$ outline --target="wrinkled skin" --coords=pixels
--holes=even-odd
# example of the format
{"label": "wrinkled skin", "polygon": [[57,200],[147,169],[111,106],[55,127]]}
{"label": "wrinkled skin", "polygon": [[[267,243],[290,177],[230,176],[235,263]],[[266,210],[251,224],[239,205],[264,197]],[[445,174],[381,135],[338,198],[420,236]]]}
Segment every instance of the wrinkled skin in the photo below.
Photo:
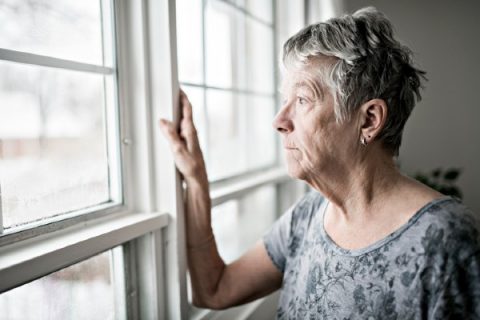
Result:
{"label": "wrinkled skin", "polygon": [[328,89],[320,87],[315,79],[315,75],[309,66],[288,71],[282,86],[283,104],[281,109],[276,116],[272,125],[280,132],[284,149],[289,175],[295,178],[304,180],[312,185],[320,183],[333,172],[337,176],[346,174],[346,170],[353,167],[353,163],[358,157],[359,149],[360,129],[354,117],[350,120],[342,123],[337,122],[334,110],[334,98]]}

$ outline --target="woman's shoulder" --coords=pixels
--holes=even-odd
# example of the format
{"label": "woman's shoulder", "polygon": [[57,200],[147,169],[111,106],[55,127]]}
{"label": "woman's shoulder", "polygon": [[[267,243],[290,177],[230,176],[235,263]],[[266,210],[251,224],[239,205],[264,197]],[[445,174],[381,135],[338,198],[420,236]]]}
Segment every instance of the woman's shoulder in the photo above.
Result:
{"label": "woman's shoulder", "polygon": [[433,221],[446,228],[447,231],[454,232],[465,229],[471,230],[473,232],[479,228],[480,228],[480,216],[463,203],[460,199],[448,196],[433,201],[425,207],[426,215],[429,220]]}
{"label": "woman's shoulder", "polygon": [[480,253],[480,216],[475,213],[458,199],[450,197],[447,197],[433,202],[425,208],[425,211],[421,219],[417,222],[423,231],[422,242],[425,245],[430,244],[430,248],[434,247],[438,250],[443,250],[450,256],[454,255],[459,260],[468,259],[471,255]]}

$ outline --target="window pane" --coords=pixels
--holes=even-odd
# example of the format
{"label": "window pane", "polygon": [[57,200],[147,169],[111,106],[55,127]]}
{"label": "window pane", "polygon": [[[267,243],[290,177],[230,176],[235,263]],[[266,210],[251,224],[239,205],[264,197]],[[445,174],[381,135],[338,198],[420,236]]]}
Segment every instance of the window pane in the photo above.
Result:
{"label": "window pane", "polygon": [[275,163],[276,156],[275,151],[275,133],[271,125],[274,115],[274,99],[269,97],[256,96],[241,94],[234,94],[227,91],[207,90],[208,132],[208,142],[209,150],[207,160],[207,164],[210,180],[217,180],[252,170],[258,169]]}
{"label": "window pane", "polygon": [[245,153],[247,156],[247,168],[252,170],[258,168],[274,164],[276,159],[275,132],[272,126],[272,122],[275,114],[274,98],[255,96],[248,96],[247,100],[245,113],[248,118],[247,123],[247,128],[246,133],[247,137],[247,141],[244,145],[246,149]]}
{"label": "window pane", "polygon": [[0,181],[4,223],[7,227],[95,205],[109,200],[109,178],[106,142],[104,76],[100,75],[5,62],[0,62],[0,150]]}
{"label": "window pane", "polygon": [[177,33],[178,55],[178,59],[179,77],[180,81],[200,84],[203,83],[203,69],[202,24],[202,1],[180,0],[176,0],[177,20]]}
{"label": "window pane", "polygon": [[245,154],[241,151],[245,137],[242,133],[242,123],[243,125],[241,102],[236,95],[230,92],[215,90],[207,90],[207,107],[209,131],[208,139],[209,151],[207,161],[207,168],[210,180],[215,180],[240,173],[246,169]]}
{"label": "window pane", "polygon": [[[102,24],[102,16],[101,1],[53,0],[31,0],[27,1],[9,0],[2,0],[0,4],[0,20],[2,24],[0,31],[0,47],[2,48],[50,56],[100,65],[103,65],[103,41],[111,36],[111,29],[104,30],[104,39],[102,39],[102,28],[111,26],[111,24]],[[107,6],[102,10],[108,10]]]}
{"label": "window pane", "polygon": [[266,186],[258,189],[242,198],[224,203],[212,209],[212,225],[220,255],[224,259],[227,264],[238,258],[256,243],[269,228],[276,219],[275,206],[275,188],[272,186]]}
{"label": "window pane", "polygon": [[232,80],[232,33],[232,8],[227,4],[216,1],[209,0],[206,7],[205,19],[206,23],[206,74],[207,84],[211,86],[230,88],[233,85]]}
{"label": "window pane", "polygon": [[272,0],[235,0],[236,4],[244,8],[252,15],[268,23],[272,23],[273,19],[272,18]]}
{"label": "window pane", "polygon": [[[237,6],[255,8],[256,12],[273,10],[271,1],[261,1],[262,4],[228,2],[215,0],[207,0],[205,10],[206,82],[202,89],[206,89],[206,117],[205,126],[206,143],[203,147],[210,179],[218,180],[274,164],[276,159],[275,148],[275,134],[270,125],[274,115],[274,70],[275,60],[273,44],[273,28],[250,17]],[[188,23],[187,18],[199,9],[198,4],[191,0],[181,0],[178,7],[183,9],[177,13],[182,23]],[[186,32],[179,34],[179,42],[184,41],[188,44],[192,37]],[[179,69],[187,68],[189,63],[180,61]],[[210,87],[226,88],[226,90],[216,90]],[[194,49],[187,53],[191,57]],[[195,8],[188,12],[187,7]],[[184,29],[191,31],[191,27]]]}
{"label": "window pane", "polygon": [[276,57],[274,56],[273,39],[273,33],[272,29],[252,19],[247,17],[246,22],[246,40],[247,46],[246,50],[248,75],[247,78],[247,89],[257,92],[261,92],[273,94],[274,92],[274,66],[276,62]]}
{"label": "window pane", "polygon": [[259,92],[274,93],[274,67],[276,59],[273,46],[273,29],[247,16],[230,5],[221,2],[210,0],[206,8],[206,73],[207,85],[226,88],[234,87]]}
{"label": "window pane", "polygon": [[116,319],[115,310],[114,290],[124,290],[120,288],[114,288],[112,276],[112,261],[110,256],[111,250],[29,283],[6,292],[0,295],[0,307],[2,319],[17,320],[32,319],[71,320],[96,319],[100,320],[109,319]]}

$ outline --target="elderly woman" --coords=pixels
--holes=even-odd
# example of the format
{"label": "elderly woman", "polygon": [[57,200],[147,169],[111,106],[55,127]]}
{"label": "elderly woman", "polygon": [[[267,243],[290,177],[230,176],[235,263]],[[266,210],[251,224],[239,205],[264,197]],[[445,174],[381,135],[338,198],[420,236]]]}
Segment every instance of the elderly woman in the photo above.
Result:
{"label": "elderly woman", "polygon": [[289,175],[307,182],[315,191],[308,194],[282,216],[260,242],[238,260],[227,266],[218,254],[210,223],[210,204],[207,175],[192,118],[191,106],[186,96],[182,94],[183,117],[179,135],[170,121],[162,120],[160,125],[171,144],[177,166],[184,176],[187,186],[187,209],[188,255],[194,302],[197,306],[218,309],[241,304],[261,297],[281,288],[277,319],[455,319],[480,317],[480,249],[479,222],[475,215],[457,200],[443,195],[400,173],[395,164],[405,123],[419,97],[419,90],[424,73],[413,66],[410,51],[394,38],[391,24],[385,16],[371,7],[355,13],[306,27],[285,43],[283,54],[284,75],[283,92],[283,105],[272,123],[282,137]]}

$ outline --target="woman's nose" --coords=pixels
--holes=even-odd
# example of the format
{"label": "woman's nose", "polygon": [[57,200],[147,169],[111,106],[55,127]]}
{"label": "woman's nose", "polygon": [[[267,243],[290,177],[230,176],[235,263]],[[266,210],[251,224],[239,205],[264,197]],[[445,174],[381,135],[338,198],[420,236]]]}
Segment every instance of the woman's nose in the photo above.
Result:
{"label": "woman's nose", "polygon": [[281,133],[289,133],[294,130],[293,129],[293,124],[290,118],[289,111],[289,109],[286,105],[279,110],[273,121],[272,125],[275,129]]}

